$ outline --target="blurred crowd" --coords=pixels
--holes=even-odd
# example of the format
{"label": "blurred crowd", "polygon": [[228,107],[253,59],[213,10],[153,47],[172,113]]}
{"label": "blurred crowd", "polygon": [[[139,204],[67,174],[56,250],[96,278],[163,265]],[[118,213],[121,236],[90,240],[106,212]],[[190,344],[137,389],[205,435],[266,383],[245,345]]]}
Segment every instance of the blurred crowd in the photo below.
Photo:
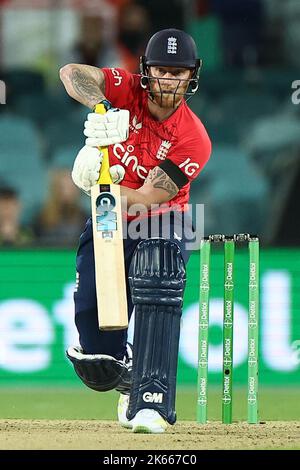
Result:
{"label": "blurred crowd", "polygon": [[1,10],[0,35],[2,39],[0,51],[0,79],[6,83],[6,104],[0,107],[0,247],[23,247],[35,245],[75,247],[89,212],[90,199],[74,186],[70,174],[76,153],[84,143],[82,126],[88,110],[68,97],[59,81],[59,68],[67,63],[82,63],[102,67],[122,67],[134,73],[139,73],[139,59],[151,34],[163,28],[172,27],[182,28],[194,36],[203,63],[198,94],[188,103],[205,125],[213,142],[213,153],[209,163],[192,187],[191,204],[205,203],[205,233],[258,232],[265,244],[298,245],[300,238],[300,229],[295,226],[297,201],[300,196],[300,131],[300,105],[292,101],[292,83],[300,77],[300,0],[171,0],[164,2],[157,0],[88,0],[44,2],[48,8],[31,10],[29,1],[0,1]]}

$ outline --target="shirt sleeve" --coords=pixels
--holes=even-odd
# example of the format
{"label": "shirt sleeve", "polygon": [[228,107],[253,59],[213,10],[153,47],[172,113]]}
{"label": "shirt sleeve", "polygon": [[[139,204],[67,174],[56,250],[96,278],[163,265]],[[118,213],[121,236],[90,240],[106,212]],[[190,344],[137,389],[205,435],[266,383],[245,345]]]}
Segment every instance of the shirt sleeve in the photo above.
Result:
{"label": "shirt sleeve", "polygon": [[175,146],[168,154],[168,158],[160,165],[177,185],[179,187],[181,187],[188,183],[192,182],[199,174],[209,159],[211,152],[211,143],[208,135],[203,133],[199,138],[183,140]]}
{"label": "shirt sleeve", "polygon": [[134,95],[135,84],[134,75],[122,69],[118,68],[102,68],[105,78],[105,97],[111,102],[114,107],[123,108],[128,108],[128,105],[132,102]]}

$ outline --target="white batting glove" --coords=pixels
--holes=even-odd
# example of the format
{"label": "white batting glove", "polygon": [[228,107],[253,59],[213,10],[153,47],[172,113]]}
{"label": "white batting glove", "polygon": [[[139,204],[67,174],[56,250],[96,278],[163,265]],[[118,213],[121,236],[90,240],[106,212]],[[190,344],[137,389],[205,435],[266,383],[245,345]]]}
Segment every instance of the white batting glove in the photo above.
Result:
{"label": "white batting glove", "polygon": [[127,140],[129,132],[129,111],[127,110],[115,108],[110,108],[105,114],[93,113],[89,113],[84,124],[84,134],[87,138],[85,144],[92,147],[105,146],[123,142],[123,141]]}
{"label": "white batting glove", "polygon": [[[78,153],[75,159],[72,172],[72,178],[74,183],[81,189],[89,195],[91,187],[96,184],[99,178],[103,157],[103,153],[96,148],[87,146],[84,146]],[[125,169],[120,165],[114,165],[109,169],[113,183],[117,184],[121,182],[125,175]]]}

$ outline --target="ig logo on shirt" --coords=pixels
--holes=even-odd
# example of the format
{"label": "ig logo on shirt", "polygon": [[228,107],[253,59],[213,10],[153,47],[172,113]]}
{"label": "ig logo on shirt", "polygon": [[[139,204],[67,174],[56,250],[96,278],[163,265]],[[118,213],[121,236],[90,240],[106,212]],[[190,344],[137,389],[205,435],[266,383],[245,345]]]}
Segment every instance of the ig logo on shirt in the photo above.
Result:
{"label": "ig logo on shirt", "polygon": [[193,176],[195,172],[199,169],[199,164],[195,163],[189,163],[191,162],[191,158],[188,157],[184,162],[179,165],[179,168],[182,168],[186,174],[186,175],[191,176]]}

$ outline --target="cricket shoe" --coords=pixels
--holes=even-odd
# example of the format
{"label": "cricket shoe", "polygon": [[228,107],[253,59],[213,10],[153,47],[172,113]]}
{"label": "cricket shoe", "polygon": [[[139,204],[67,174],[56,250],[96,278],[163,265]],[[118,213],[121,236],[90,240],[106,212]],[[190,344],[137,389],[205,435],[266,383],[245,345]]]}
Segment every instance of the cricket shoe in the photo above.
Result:
{"label": "cricket shoe", "polygon": [[118,403],[118,420],[122,427],[129,429],[132,429],[132,426],[131,421],[129,421],[126,415],[129,403],[129,395],[127,395],[120,393],[120,395]]}
{"label": "cricket shoe", "polygon": [[167,423],[157,411],[153,409],[141,409],[136,415],[130,422],[132,426],[132,431],[135,433],[140,433],[157,434],[164,433],[167,427]]}
{"label": "cricket shoe", "polygon": [[158,412],[152,409],[144,409],[140,410],[132,420],[128,420],[127,415],[126,415],[129,403],[129,395],[120,394],[118,405],[118,419],[121,426],[125,428],[130,429],[135,433],[162,433],[166,430],[167,424],[165,420],[161,416]]}

